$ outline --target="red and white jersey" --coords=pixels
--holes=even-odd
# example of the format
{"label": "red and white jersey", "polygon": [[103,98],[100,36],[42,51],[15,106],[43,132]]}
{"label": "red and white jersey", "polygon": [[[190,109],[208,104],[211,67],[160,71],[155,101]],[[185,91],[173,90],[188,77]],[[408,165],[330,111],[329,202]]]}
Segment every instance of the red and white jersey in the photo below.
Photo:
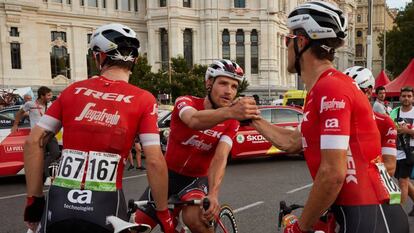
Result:
{"label": "red and white jersey", "polygon": [[396,127],[392,119],[387,115],[376,112],[374,112],[374,114],[378,129],[380,131],[381,141],[381,145],[382,155],[386,154],[387,155],[391,155],[396,156],[397,154],[396,146],[397,132]]}
{"label": "red and white jersey", "polygon": [[389,200],[389,195],[382,183],[376,166],[372,161],[381,155],[380,135],[375,121],[373,112],[369,102],[365,95],[360,91],[356,83],[351,78],[340,72],[334,69],[329,69],[322,74],[314,86],[307,95],[304,111],[304,116],[301,124],[302,142],[304,149],[305,158],[312,177],[315,178],[319,168],[321,159],[321,150],[332,149],[347,150],[347,171],[345,180],[341,190],[335,202],[338,205],[364,205],[384,203]]}
{"label": "red and white jersey", "polygon": [[122,188],[122,178],[124,162],[128,155],[134,141],[134,138],[138,133],[143,146],[154,145],[159,145],[160,143],[157,121],[157,106],[156,101],[152,94],[128,83],[123,81],[113,81],[101,76],[98,77],[74,83],[64,90],[58,98],[47,111],[38,124],[40,127],[53,132],[58,132],[63,125],[63,149],[68,149],[82,151],[89,153],[91,151],[111,153],[120,155],[121,159],[116,172],[116,188]]}
{"label": "red and white jersey", "polygon": [[240,123],[236,120],[227,120],[210,129],[204,130],[194,130],[188,127],[180,118],[181,114],[189,108],[193,108],[197,110],[204,110],[204,99],[191,96],[184,96],[177,98],[174,109],[172,113],[170,126],[171,130],[169,136],[166,157],[168,168],[173,171],[186,176],[196,177],[207,176],[209,167],[219,141],[223,141],[232,146],[232,140],[238,129]]}

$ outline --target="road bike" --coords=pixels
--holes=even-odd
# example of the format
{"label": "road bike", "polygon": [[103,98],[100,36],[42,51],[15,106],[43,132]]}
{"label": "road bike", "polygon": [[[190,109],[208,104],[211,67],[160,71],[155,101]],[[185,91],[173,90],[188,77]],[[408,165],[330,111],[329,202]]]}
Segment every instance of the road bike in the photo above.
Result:
{"label": "road bike", "polygon": [[[144,224],[140,224],[134,223],[135,216],[135,212],[140,206],[153,205],[156,203],[152,201],[136,201],[132,199],[128,201],[128,217],[131,221],[129,222],[124,221],[114,216],[107,216],[107,222],[111,224],[114,228],[114,233],[129,233],[127,232],[136,233],[148,233],[152,231],[151,226]],[[213,228],[215,233],[238,233],[236,221],[233,211],[231,207],[227,205],[222,205],[219,214],[215,220],[210,223]],[[172,208],[173,218],[177,219],[175,225],[175,229],[180,233],[190,233],[189,229],[185,225],[182,221],[179,215],[182,207],[195,205],[202,206],[206,211],[210,204],[208,199],[206,198],[199,200],[182,201],[177,198],[171,198],[168,203],[171,210]]]}

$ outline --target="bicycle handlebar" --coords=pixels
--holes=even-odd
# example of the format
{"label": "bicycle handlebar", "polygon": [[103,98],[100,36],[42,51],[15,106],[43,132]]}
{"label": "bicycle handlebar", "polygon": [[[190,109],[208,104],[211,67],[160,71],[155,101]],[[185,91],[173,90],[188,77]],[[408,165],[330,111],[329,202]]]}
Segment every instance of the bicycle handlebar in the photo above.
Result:
{"label": "bicycle handlebar", "polygon": [[[183,206],[198,205],[202,205],[205,211],[209,208],[210,204],[210,202],[208,198],[202,198],[204,199],[199,199],[186,201],[178,200],[169,201],[167,205],[178,206]],[[133,213],[141,206],[151,205],[155,205],[155,203],[156,202],[147,200],[143,201],[136,201],[132,199],[131,198],[128,202],[128,213],[129,215]]]}
{"label": "bicycle handlebar", "polygon": [[289,206],[288,207],[285,201],[280,201],[279,205],[279,209],[278,226],[279,231],[280,229],[283,217],[288,214],[290,214],[293,210],[305,207],[302,205],[293,204]]}

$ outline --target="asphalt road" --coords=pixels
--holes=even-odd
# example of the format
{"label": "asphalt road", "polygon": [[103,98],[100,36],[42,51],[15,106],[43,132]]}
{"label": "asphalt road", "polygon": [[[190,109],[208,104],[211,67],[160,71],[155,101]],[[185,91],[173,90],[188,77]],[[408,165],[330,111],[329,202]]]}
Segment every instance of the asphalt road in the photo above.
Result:
{"label": "asphalt road", "polygon": [[[271,233],[278,232],[277,225],[278,204],[280,200],[285,200],[289,203],[296,203],[303,204],[310,189],[311,179],[304,161],[300,159],[291,157],[289,158],[267,159],[261,159],[238,162],[233,163],[228,166],[227,171],[221,191],[221,202],[229,204],[233,207],[237,221],[240,233],[251,233],[255,232],[264,233]],[[0,233],[16,233],[27,232],[22,219],[25,198],[25,184],[24,177],[9,177],[0,179]],[[144,190],[147,184],[145,172],[132,170],[130,171],[125,171],[124,180],[124,189],[126,198],[138,198]],[[414,217],[409,218],[411,229],[414,229]],[[405,206],[407,211],[411,210],[412,201]],[[153,232],[160,232],[156,230]]]}

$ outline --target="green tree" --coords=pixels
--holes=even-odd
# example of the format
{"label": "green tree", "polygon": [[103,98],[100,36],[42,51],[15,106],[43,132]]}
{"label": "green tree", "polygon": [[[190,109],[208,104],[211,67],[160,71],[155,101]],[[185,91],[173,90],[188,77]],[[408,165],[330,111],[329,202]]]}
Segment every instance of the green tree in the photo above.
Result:
{"label": "green tree", "polygon": [[[394,77],[398,76],[406,67],[414,56],[414,44],[411,39],[414,38],[414,2],[409,2],[405,9],[399,12],[396,18],[395,22],[396,24],[391,31],[386,32],[386,48],[387,56],[386,54],[387,70],[393,74]],[[380,50],[381,57],[383,55],[383,36],[379,36],[378,43]]]}

